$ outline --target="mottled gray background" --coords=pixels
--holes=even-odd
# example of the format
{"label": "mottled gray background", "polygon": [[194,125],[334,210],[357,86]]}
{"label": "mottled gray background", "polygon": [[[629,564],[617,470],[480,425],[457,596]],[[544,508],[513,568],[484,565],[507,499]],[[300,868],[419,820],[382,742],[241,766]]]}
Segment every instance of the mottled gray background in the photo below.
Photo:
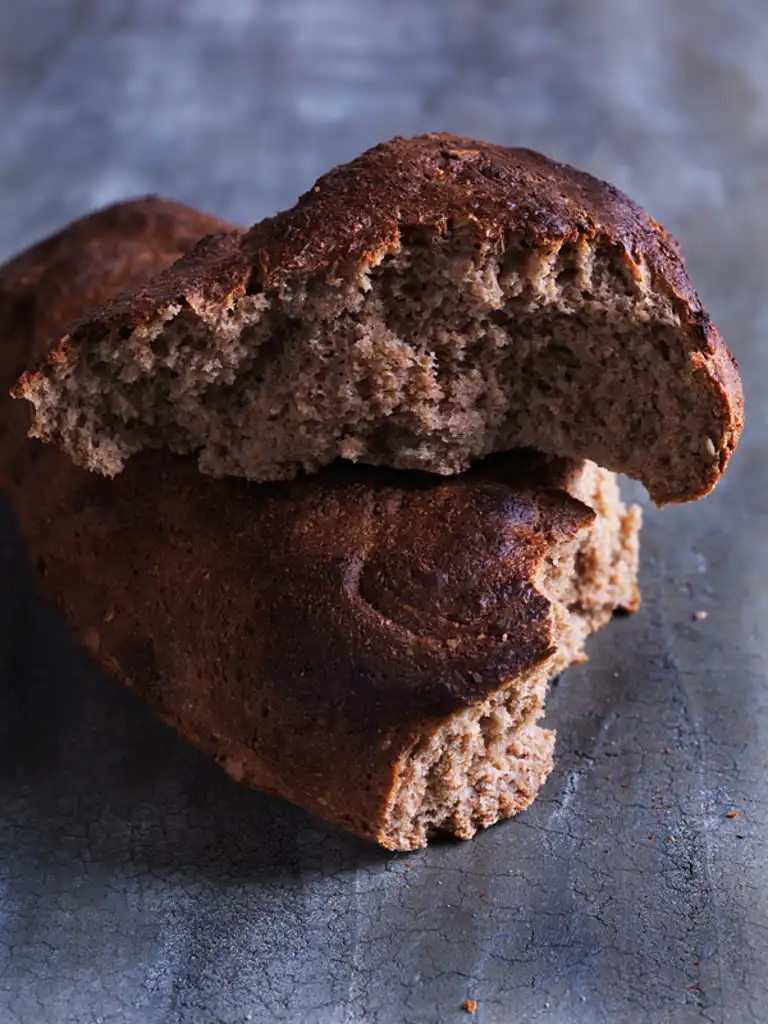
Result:
{"label": "mottled gray background", "polygon": [[446,843],[414,856],[388,856],[287,806],[234,785],[75,652],[59,620],[34,597],[8,522],[1,549],[4,678],[0,687],[0,1024],[196,1024],[274,1021],[404,1024],[468,1020],[461,1002],[476,998],[479,1022],[594,1024],[625,1022],[765,1022],[768,1018],[768,769],[765,623],[768,613],[765,329],[768,215],[768,12],[762,0],[521,0],[176,0],[1,0],[0,5],[0,258],[100,204],[145,191],[161,192],[245,222],[286,206],[326,168],[395,133],[442,129],[538,148],[615,181],[681,237],[696,284],[744,366],[749,424],[738,456],[715,493],[696,506],[648,513],[644,539],[642,612],[594,639],[590,664],[568,673],[552,694],[550,720],[558,727],[558,768],[531,811],[467,844]]}

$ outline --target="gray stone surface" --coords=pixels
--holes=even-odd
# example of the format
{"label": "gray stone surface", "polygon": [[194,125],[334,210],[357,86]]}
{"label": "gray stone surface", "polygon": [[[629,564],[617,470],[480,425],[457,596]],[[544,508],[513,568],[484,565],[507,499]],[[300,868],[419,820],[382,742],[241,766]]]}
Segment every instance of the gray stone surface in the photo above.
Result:
{"label": "gray stone surface", "polygon": [[388,856],[292,808],[232,784],[75,651],[60,621],[34,596],[7,516],[0,548],[3,681],[0,687],[0,1023],[5,1024],[192,1024],[297,1021],[325,1024],[425,1024],[465,1020],[462,1001],[476,998],[479,1022],[594,1024],[625,1022],[763,1022],[768,1019],[768,660],[764,624],[768,615],[767,371],[765,351],[768,208],[768,20],[761,0],[583,0],[324,0],[5,0],[0,6],[0,259],[100,203],[154,190],[248,222],[289,204],[322,170],[391,134],[441,128],[539,148],[624,186],[682,238],[700,292],[744,365],[749,425],[734,465],[714,494],[694,507],[647,512],[643,559],[644,608],[594,639],[590,664],[568,673],[552,694],[550,719],[558,728],[558,769],[529,813],[466,844],[443,843],[418,856]]}

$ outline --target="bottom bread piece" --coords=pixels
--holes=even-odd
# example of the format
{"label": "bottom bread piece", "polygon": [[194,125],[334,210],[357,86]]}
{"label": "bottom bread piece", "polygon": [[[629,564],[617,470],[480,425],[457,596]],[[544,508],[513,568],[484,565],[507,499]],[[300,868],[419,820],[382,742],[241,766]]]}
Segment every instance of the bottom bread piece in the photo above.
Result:
{"label": "bottom bread piece", "polygon": [[[512,604],[502,612],[512,629],[498,633],[499,607],[467,624],[462,637],[484,653],[449,697],[458,703],[463,688],[466,704],[438,719],[425,706],[421,716],[410,716],[398,693],[401,720],[392,731],[371,729],[371,747],[356,737],[340,738],[346,748],[340,754],[338,743],[327,739],[327,756],[339,758],[347,775],[341,787],[328,786],[319,755],[314,793],[293,788],[289,776],[267,785],[270,768],[253,748],[221,734],[213,738],[189,720],[181,731],[218,761],[237,780],[274,791],[395,851],[423,847],[432,833],[443,830],[468,839],[479,829],[516,814],[530,804],[552,769],[555,732],[539,727],[548,682],[570,664],[584,660],[584,642],[589,633],[603,625],[617,608],[635,610],[638,600],[635,580],[640,512],[621,505],[614,475],[586,463],[560,477],[562,491],[548,493],[544,510],[538,503],[543,495],[512,476],[510,501],[535,519],[534,533],[544,540],[543,547],[528,534],[532,522],[516,522],[506,537],[514,539],[499,562],[503,572],[505,559]],[[519,671],[481,699],[480,684],[494,659],[493,644],[506,644],[510,663],[519,658]],[[573,521],[566,491],[583,493],[601,513],[600,517]],[[463,607],[484,605],[480,592]],[[424,686],[437,688],[441,681],[437,672]],[[551,485],[559,468],[549,464]],[[406,576],[403,577],[403,600],[408,601]],[[473,586],[469,568],[465,581],[468,589]],[[381,775],[384,785],[370,784]],[[410,530],[406,515],[402,529]]]}
{"label": "bottom bread piece", "polygon": [[[193,463],[161,451],[141,453],[114,482],[77,469],[56,449],[25,438],[16,403],[0,398],[0,479],[11,495],[45,593],[63,610],[74,632],[104,668],[129,686],[185,737],[217,760],[235,778],[275,794],[392,849],[414,849],[440,829],[464,837],[529,805],[552,768],[553,734],[539,725],[548,679],[583,657],[584,641],[619,608],[636,608],[638,510],[621,505],[614,475],[594,467],[518,451],[448,479],[343,465],[288,484],[263,485],[200,476]],[[98,277],[98,263],[121,267],[131,281],[157,271],[189,242],[190,226],[198,216],[202,234],[212,221],[156,199],[149,204],[126,204],[78,223],[0,270],[0,330],[6,386],[42,335],[63,330],[74,311],[68,281],[81,276],[83,311],[118,290],[121,273]]]}

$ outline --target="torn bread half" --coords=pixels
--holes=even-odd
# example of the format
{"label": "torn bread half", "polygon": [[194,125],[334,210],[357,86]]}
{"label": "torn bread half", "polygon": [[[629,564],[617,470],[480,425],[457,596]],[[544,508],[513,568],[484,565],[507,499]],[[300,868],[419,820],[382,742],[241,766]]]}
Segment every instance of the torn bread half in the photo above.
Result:
{"label": "torn bread half", "polygon": [[442,134],[386,142],[323,177],[292,209],[256,225],[246,234],[203,245],[150,285],[86,315],[19,384],[15,393],[34,403],[34,435],[62,445],[79,464],[111,476],[121,471],[127,458],[144,448],[163,447],[195,455],[204,473],[273,481],[316,470],[338,458],[453,475],[489,453],[525,447],[593,462],[642,481],[657,504],[695,499],[713,488],[736,445],[743,421],[741,384],[735,363],[688,279],[678,244],[659,224],[614,187],[541,155]]}
{"label": "torn bread half", "polygon": [[[113,481],[77,468],[59,449],[26,438],[14,415],[22,407],[7,398],[0,405],[0,481],[10,494],[43,588],[100,665],[131,688],[187,739],[215,759],[233,776],[393,849],[422,847],[436,830],[464,837],[529,805],[551,770],[554,735],[539,724],[548,680],[584,655],[585,639],[618,609],[637,606],[636,570],[639,512],[622,506],[613,474],[593,465],[521,451],[487,460],[467,473],[445,479],[421,473],[340,464],[292,482],[263,484],[201,476],[193,460],[164,451],[143,452]],[[45,245],[24,255],[27,285],[22,288],[18,260],[0,269],[2,364],[5,374],[38,343],[43,310],[47,326],[56,321],[53,296],[69,294],[63,280],[93,280],[91,261],[123,263],[126,279],[168,264],[168,249],[157,247],[151,221],[112,234],[104,214],[94,215],[58,236],[63,278],[58,289]],[[108,297],[80,290],[83,303]],[[47,281],[45,296],[37,294],[35,281]],[[130,203],[110,217],[129,214]]]}

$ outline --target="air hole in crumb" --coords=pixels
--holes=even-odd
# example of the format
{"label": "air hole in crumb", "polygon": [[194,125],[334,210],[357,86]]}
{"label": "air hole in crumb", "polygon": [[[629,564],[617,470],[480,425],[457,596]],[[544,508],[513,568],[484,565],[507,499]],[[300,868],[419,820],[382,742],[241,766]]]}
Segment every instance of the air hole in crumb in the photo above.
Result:
{"label": "air hole in crumb", "polygon": [[263,290],[260,273],[254,268],[251,273],[244,293],[249,296],[262,294]]}
{"label": "air hole in crumb", "polygon": [[561,288],[565,288],[577,283],[579,276],[579,270],[575,267],[565,267],[557,273],[556,279],[557,285]]}

